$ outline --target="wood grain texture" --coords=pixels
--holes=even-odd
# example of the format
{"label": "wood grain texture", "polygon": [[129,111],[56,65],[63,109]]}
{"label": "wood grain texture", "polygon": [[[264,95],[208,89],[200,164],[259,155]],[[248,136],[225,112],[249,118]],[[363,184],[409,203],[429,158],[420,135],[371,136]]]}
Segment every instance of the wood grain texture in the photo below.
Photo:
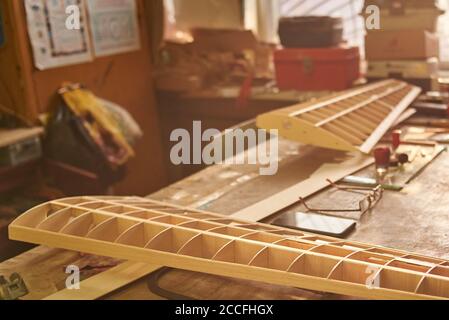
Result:
{"label": "wood grain texture", "polygon": [[2,9],[4,22],[4,30],[6,39],[5,44],[0,50],[0,68],[2,71],[0,74],[0,104],[14,113],[29,120],[35,120],[38,115],[38,104],[35,98],[35,90],[32,77],[30,71],[32,67],[29,57],[27,42],[27,35],[21,14],[20,1],[13,1],[1,0],[0,5]]}

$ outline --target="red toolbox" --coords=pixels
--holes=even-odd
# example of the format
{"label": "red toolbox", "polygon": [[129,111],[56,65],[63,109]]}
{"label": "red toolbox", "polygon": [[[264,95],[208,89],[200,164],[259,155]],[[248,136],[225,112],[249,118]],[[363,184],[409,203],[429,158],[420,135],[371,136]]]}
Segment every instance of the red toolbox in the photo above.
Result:
{"label": "red toolbox", "polygon": [[355,47],[333,47],[329,48],[289,48],[277,50],[274,55],[276,72],[277,84],[280,90],[320,91],[329,90],[335,91],[348,89],[352,86],[353,82],[359,78],[360,74],[360,55],[359,48]]}

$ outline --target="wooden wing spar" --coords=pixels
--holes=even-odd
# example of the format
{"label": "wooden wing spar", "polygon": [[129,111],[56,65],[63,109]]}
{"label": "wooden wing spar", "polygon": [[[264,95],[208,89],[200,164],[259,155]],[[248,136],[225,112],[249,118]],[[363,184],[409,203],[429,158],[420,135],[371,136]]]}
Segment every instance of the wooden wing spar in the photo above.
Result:
{"label": "wooden wing spar", "polygon": [[28,211],[10,225],[9,234],[11,239],[76,251],[212,274],[352,296],[383,299],[449,299],[449,261],[421,256],[410,253],[349,241],[320,236],[263,224],[252,223],[202,211],[189,209],[140,198],[100,197],[79,197],[59,200],[44,204]]}
{"label": "wooden wing spar", "polygon": [[257,127],[268,130],[277,129],[282,137],[304,143],[332,149],[346,151],[360,151],[364,153],[369,153],[405,110],[417,97],[422,92],[419,88],[397,80],[387,80],[347,91],[314,101],[270,112],[257,117]]}

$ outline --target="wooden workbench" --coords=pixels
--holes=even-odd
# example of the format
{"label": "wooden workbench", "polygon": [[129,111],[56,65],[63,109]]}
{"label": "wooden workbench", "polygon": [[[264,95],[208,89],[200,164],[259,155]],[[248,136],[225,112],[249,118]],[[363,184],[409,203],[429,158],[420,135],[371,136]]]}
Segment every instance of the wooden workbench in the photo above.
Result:
{"label": "wooden workbench", "polygon": [[[373,210],[362,217],[355,232],[350,235],[351,239],[442,258],[449,259],[449,198],[446,194],[449,190],[449,153],[443,153],[419,176],[401,192],[385,192],[383,198]],[[229,214],[269,195],[276,193],[286,186],[268,182],[267,178],[257,176],[257,166],[212,166],[196,174],[150,196],[151,198],[187,206],[193,206],[223,214]],[[158,287],[174,293],[198,299],[324,299],[341,297],[276,286],[206,275],[178,270],[170,270],[159,275]],[[86,258],[78,253],[39,247],[13,259],[0,264],[0,274],[8,275],[13,272],[19,272],[23,277],[31,292],[25,299],[38,299],[43,298],[64,288],[65,279],[64,266],[77,263],[86,264]],[[296,143],[280,140],[280,154],[281,162],[279,174],[288,177],[292,182],[301,175],[301,169],[294,166],[294,160],[300,146]],[[149,282],[154,285],[156,278],[152,275],[110,295],[105,299],[160,299],[148,289]],[[320,207],[339,206],[352,201],[350,194],[336,194],[334,190],[325,190],[310,199],[310,204]],[[109,259],[101,260],[105,267],[115,262]],[[301,206],[297,205],[283,211],[302,210]],[[323,156],[327,153],[323,149]],[[374,170],[370,168],[364,171]]]}

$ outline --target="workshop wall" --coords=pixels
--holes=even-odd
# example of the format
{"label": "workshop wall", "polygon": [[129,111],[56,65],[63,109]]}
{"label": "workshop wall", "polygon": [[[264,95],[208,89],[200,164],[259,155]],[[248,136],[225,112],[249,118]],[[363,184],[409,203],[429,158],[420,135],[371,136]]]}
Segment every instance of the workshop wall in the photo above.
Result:
{"label": "workshop wall", "polygon": [[4,8],[8,22],[6,28],[9,43],[9,47],[0,52],[0,69],[9,71],[7,75],[2,72],[2,83],[9,83],[8,87],[0,92],[0,96],[7,96],[2,92],[7,91],[10,102],[7,107],[12,108],[22,108],[25,104],[28,109],[20,112],[34,119],[40,113],[46,112],[52,104],[57,90],[63,81],[79,82],[83,84],[98,96],[114,102],[126,108],[135,118],[144,131],[144,138],[139,141],[135,148],[137,156],[129,163],[127,176],[115,189],[116,193],[130,195],[145,195],[162,187],[166,182],[166,174],[162,156],[158,116],[156,110],[154,97],[151,58],[150,37],[147,26],[148,15],[143,14],[146,0],[138,0],[140,29],[141,35],[141,50],[133,52],[96,59],[91,63],[87,63],[42,71],[35,69],[33,65],[33,58],[26,29],[26,22],[25,9],[22,1],[10,1],[2,0],[1,3]]}

